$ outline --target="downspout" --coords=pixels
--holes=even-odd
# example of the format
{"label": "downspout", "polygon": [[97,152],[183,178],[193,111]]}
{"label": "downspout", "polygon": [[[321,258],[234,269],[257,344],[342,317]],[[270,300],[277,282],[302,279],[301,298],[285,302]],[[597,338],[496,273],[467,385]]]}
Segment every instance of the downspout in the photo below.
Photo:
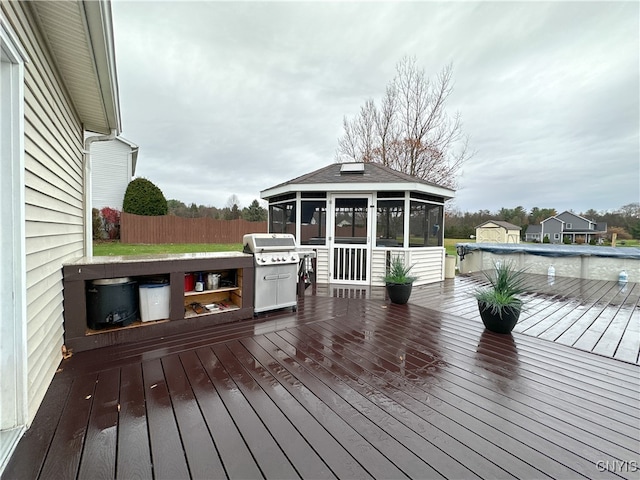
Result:
{"label": "downspout", "polygon": [[84,241],[84,255],[87,259],[92,257],[93,232],[92,225],[92,198],[91,175],[91,157],[90,152],[91,144],[97,141],[106,141],[115,139],[117,135],[117,129],[112,129],[110,134],[106,135],[95,135],[87,137],[84,142],[84,160],[83,164],[84,170],[83,174],[84,178],[84,183],[83,206],[85,215],[84,224],[85,222]]}

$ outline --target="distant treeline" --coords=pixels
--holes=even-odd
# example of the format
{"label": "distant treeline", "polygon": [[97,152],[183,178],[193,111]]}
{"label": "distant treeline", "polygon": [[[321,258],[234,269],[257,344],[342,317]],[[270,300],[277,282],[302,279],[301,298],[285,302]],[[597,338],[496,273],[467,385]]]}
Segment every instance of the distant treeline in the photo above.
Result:
{"label": "distant treeline", "polygon": [[[446,212],[444,235],[448,238],[468,238],[474,234],[477,226],[489,220],[502,220],[521,227],[523,238],[528,225],[538,225],[542,220],[563,212],[550,208],[534,208],[528,211],[521,206],[513,208],[503,208],[496,212],[492,212],[488,210],[480,210],[476,212],[462,212],[456,209]],[[616,232],[619,239],[628,239],[633,238],[640,239],[640,203],[631,203],[611,212],[599,212],[593,209],[582,212],[572,212],[595,222],[606,222],[609,233]]]}
{"label": "distant treeline", "polygon": [[172,199],[167,201],[168,209],[168,214],[186,218],[210,218],[218,220],[230,220],[243,219],[252,222],[267,221],[267,210],[260,205],[258,200],[254,200],[249,207],[240,208],[237,202],[232,198],[231,205],[223,208],[192,204],[188,206],[182,202],[177,200]]}

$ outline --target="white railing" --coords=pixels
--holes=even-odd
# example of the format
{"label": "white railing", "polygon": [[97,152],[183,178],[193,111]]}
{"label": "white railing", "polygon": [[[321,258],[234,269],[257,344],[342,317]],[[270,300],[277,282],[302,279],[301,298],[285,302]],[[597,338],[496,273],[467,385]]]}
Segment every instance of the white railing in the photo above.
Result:
{"label": "white railing", "polygon": [[368,249],[367,246],[355,246],[335,246],[333,249],[333,266],[332,273],[333,281],[340,282],[358,283],[367,284],[369,275]]}

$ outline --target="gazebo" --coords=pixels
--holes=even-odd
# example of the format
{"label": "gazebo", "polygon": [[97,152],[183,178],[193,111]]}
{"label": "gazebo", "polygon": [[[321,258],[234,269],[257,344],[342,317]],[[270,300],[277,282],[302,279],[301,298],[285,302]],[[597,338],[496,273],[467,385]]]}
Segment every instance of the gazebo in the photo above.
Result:
{"label": "gazebo", "polygon": [[399,172],[377,163],[335,163],[262,191],[261,197],[269,202],[268,215],[268,233],[292,233],[300,246],[316,250],[316,282],[379,286],[392,256],[402,256],[407,264],[413,265],[412,274],[418,277],[416,285],[444,280],[445,251],[443,242],[444,202],[454,196],[454,190]]}

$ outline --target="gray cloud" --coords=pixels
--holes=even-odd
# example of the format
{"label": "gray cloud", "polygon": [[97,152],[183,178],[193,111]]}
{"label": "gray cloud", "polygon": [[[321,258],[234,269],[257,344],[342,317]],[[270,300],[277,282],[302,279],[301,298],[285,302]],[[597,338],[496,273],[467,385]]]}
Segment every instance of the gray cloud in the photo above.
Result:
{"label": "gray cloud", "polygon": [[234,193],[245,207],[264,189],[333,162],[344,116],[354,116],[367,98],[380,99],[401,57],[411,54],[431,77],[449,62],[454,64],[455,87],[449,106],[451,112],[459,111],[475,155],[463,168],[455,203],[460,210],[497,209],[501,207],[554,207],[560,210],[612,209],[640,199],[639,130],[639,4],[632,2],[479,3],[465,2],[130,2],[118,0],[112,2],[124,136],[140,146],[137,174],[155,182],[168,198],[222,207]]}

